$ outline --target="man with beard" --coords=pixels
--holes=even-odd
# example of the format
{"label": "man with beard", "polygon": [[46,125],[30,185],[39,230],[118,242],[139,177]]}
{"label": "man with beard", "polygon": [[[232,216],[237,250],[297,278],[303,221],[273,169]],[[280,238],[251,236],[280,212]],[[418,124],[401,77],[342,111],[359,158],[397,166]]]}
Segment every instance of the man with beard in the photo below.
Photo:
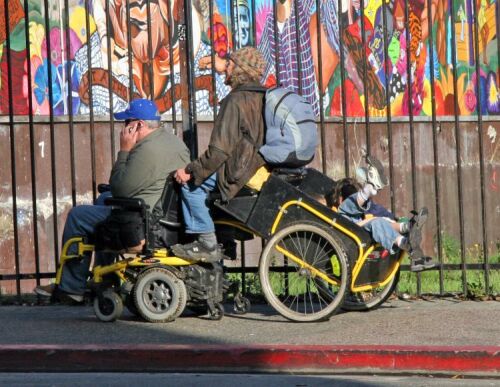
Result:
{"label": "man with beard", "polygon": [[177,181],[182,185],[182,208],[187,234],[198,236],[194,242],[184,245],[175,245],[172,249],[175,255],[184,258],[201,261],[219,261],[222,257],[222,253],[216,239],[214,223],[210,216],[206,202],[208,193],[218,187],[223,201],[227,201],[235,196],[265,162],[258,152],[264,141],[264,124],[263,109],[266,90],[259,84],[265,68],[265,61],[261,53],[253,47],[245,47],[236,51],[226,58],[226,82],[232,89],[226,98],[222,101],[207,150],[197,159],[193,161],[184,168],[178,169],[175,176]]}

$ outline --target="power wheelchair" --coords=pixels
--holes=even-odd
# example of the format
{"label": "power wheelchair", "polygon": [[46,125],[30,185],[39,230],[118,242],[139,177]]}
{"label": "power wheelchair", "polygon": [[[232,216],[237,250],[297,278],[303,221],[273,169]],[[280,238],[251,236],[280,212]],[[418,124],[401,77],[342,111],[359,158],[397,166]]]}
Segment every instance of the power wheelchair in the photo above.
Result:
{"label": "power wheelchair", "polygon": [[[223,300],[226,293],[234,293],[234,312],[238,314],[246,313],[250,307],[250,301],[241,295],[238,283],[231,283],[224,278],[223,268],[220,263],[200,263],[172,256],[168,248],[183,239],[183,234],[178,187],[170,175],[166,182],[161,198],[153,209],[149,209],[142,199],[124,198],[105,198],[105,204],[112,207],[112,214],[108,219],[117,214],[123,218],[124,213],[129,215],[126,219],[140,219],[140,235],[144,236],[144,243],[140,251],[123,249],[119,247],[120,226],[107,220],[96,227],[96,233],[88,238],[76,237],[69,240],[63,246],[55,283],[59,285],[65,264],[71,259],[79,259],[85,254],[96,252],[107,252],[115,255],[117,259],[112,264],[101,266],[94,266],[87,285],[96,316],[100,320],[106,322],[114,321],[120,317],[125,306],[132,314],[139,316],[150,322],[165,322],[172,321],[184,311],[186,307],[199,314],[208,313],[208,319],[219,320],[224,316]],[[109,186],[103,184],[98,187],[100,192],[108,190]],[[77,250],[76,254],[69,254],[70,250]]]}
{"label": "power wheelchair", "polygon": [[[263,239],[264,245],[259,264],[259,276],[264,296],[270,305],[284,317],[293,321],[306,322],[326,320],[340,310],[371,310],[384,303],[393,292],[399,279],[399,267],[405,253],[391,254],[373,241],[368,232],[319,202],[314,198],[329,191],[336,182],[315,169],[301,169],[292,170],[275,169],[258,192],[245,187],[232,199],[225,202],[216,193],[209,198],[219,241],[223,243],[226,256],[235,255],[235,240],[243,241],[258,237]],[[222,266],[217,263],[196,263],[171,255],[169,247],[183,236],[179,218],[179,201],[176,186],[169,179],[162,196],[161,217],[153,216],[139,199],[108,199],[108,204],[123,211],[137,211],[144,220],[146,242],[141,252],[129,255],[119,253],[120,259],[111,265],[94,267],[89,283],[96,315],[101,321],[113,321],[120,317],[124,305],[132,312],[151,322],[172,321],[182,313],[186,306],[194,310],[207,310],[211,319],[221,319],[224,313],[223,295],[231,286],[224,278]],[[87,251],[95,251],[95,244],[80,238],[73,238],[64,245],[56,280],[57,284],[65,262],[69,259],[76,259]],[[235,292],[234,309],[236,313],[246,313],[250,307],[249,301],[240,294],[236,283],[232,287]],[[78,245],[78,255],[67,255],[69,246],[74,243]]]}

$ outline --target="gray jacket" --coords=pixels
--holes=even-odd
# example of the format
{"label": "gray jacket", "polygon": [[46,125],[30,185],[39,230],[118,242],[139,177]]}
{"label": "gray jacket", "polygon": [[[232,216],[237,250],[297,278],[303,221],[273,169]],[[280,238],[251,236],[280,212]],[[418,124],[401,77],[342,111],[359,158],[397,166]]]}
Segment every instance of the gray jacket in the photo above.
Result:
{"label": "gray jacket", "polygon": [[161,196],[167,176],[172,172],[183,167],[190,162],[189,151],[184,143],[177,137],[160,128],[150,134],[135,145],[130,152],[120,151],[111,172],[110,180],[111,190],[113,197],[127,197],[142,198],[152,209]]}

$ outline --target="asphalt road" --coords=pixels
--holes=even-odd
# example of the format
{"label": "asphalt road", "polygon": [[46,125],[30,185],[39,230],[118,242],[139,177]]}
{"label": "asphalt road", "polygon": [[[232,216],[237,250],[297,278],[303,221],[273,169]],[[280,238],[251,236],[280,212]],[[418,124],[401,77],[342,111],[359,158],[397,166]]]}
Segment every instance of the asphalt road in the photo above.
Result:
{"label": "asphalt road", "polygon": [[297,386],[302,387],[325,387],[329,386],[344,387],[469,387],[491,387],[500,385],[498,380],[473,378],[467,379],[462,379],[455,377],[445,377],[441,378],[417,376],[384,376],[362,375],[272,375],[250,374],[197,374],[189,373],[185,374],[147,373],[124,374],[110,373],[2,373],[0,377],[0,386],[34,386],[41,387],[64,386],[81,387],[90,385],[95,387],[102,386],[110,387],[137,386],[145,387],[152,386],[180,386],[231,387],[235,386],[246,387],[260,387],[264,386],[283,387]]}
{"label": "asphalt road", "polygon": [[500,301],[481,302],[450,300],[420,301],[409,301],[393,300],[375,311],[340,313],[325,322],[304,324],[288,322],[267,305],[253,305],[251,312],[245,315],[233,315],[229,313],[230,305],[226,306],[228,313],[221,321],[211,321],[186,313],[174,322],[162,324],[147,323],[126,312],[121,320],[113,323],[102,323],[97,320],[90,306],[0,306],[0,344],[200,344],[232,344],[236,345],[255,344],[388,345],[475,345],[500,346]]}

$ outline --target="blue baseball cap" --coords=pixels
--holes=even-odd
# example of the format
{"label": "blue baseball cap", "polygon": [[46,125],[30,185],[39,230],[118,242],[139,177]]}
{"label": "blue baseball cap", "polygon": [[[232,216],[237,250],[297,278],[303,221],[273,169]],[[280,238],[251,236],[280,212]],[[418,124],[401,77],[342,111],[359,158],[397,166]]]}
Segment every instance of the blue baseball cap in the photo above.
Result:
{"label": "blue baseball cap", "polygon": [[158,113],[158,109],[155,103],[147,99],[135,99],[129,103],[128,109],[114,114],[114,118],[117,120],[137,119],[142,120],[160,120],[160,117]]}

